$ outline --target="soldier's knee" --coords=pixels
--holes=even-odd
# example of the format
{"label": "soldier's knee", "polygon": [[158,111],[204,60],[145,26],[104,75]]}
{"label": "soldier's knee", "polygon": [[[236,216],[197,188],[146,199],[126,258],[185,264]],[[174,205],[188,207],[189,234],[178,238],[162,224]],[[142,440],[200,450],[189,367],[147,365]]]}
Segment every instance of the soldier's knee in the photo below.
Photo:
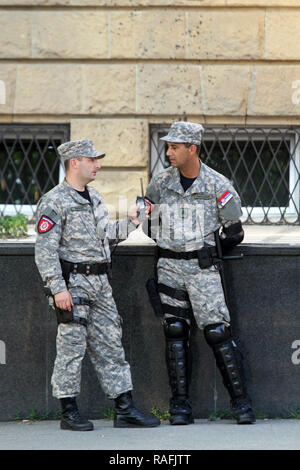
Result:
{"label": "soldier's knee", "polygon": [[229,327],[228,327],[223,323],[215,323],[217,324],[213,324],[207,325],[204,329],[204,335],[207,342],[210,346],[215,346],[213,345],[219,344],[228,340],[231,338],[231,332]]}
{"label": "soldier's knee", "polygon": [[164,333],[167,340],[170,339],[170,340],[175,339],[183,339],[188,338],[190,329],[189,324],[183,319],[176,317],[169,317],[164,320]]}

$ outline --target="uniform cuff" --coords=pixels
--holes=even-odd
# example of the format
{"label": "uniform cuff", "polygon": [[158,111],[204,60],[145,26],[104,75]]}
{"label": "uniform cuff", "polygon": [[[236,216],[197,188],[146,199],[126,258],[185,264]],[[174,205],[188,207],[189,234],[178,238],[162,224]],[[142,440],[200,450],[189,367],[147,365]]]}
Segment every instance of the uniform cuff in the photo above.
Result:
{"label": "uniform cuff", "polygon": [[49,280],[47,284],[51,291],[52,295],[54,295],[60,292],[67,290],[66,282],[65,282],[63,278],[59,278],[61,279],[55,279]]}

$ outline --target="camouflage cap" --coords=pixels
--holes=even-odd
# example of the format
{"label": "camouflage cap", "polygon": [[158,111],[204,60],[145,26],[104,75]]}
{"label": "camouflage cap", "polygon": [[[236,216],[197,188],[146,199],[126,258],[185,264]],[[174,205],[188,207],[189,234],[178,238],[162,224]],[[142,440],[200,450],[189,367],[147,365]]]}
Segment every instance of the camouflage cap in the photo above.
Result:
{"label": "camouflage cap", "polygon": [[72,158],[83,157],[81,156],[96,158],[96,157],[101,158],[105,157],[105,153],[97,151],[95,148],[92,140],[85,139],[79,140],[66,142],[60,145],[57,150],[62,161],[63,162]]}
{"label": "camouflage cap", "polygon": [[160,139],[167,142],[182,143],[188,143],[198,145],[200,145],[202,139],[202,135],[205,130],[201,124],[189,122],[180,121],[172,124],[168,134]]}

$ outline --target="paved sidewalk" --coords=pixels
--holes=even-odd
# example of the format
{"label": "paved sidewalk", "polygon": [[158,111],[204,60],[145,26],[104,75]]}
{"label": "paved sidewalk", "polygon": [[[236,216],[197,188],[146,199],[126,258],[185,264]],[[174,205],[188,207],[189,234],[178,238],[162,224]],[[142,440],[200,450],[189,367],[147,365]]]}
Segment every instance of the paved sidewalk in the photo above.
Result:
{"label": "paved sidewalk", "polygon": [[0,450],[117,450],[119,453],[126,450],[173,450],[177,451],[184,450],[300,450],[300,420],[291,419],[265,420],[258,420],[255,425],[236,425],[234,421],[229,420],[209,421],[205,419],[198,419],[193,425],[185,426],[171,426],[165,421],[158,428],[132,429],[113,429],[112,421],[102,420],[93,420],[95,429],[91,432],[81,432],[63,431],[59,429],[59,421],[19,422],[0,422]]}

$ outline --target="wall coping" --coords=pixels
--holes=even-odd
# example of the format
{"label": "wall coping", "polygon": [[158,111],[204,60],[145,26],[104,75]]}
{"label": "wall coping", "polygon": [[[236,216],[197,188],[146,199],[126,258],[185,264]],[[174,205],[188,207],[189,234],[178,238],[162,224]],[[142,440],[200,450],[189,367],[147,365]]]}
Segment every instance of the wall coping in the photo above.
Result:
{"label": "wall coping", "polygon": [[[279,245],[271,244],[273,245],[261,244],[246,244],[242,243],[239,247],[233,250],[232,254],[242,253],[245,256],[300,256],[300,246],[294,246],[286,244]],[[0,256],[33,256],[35,243],[10,243],[0,242]],[[140,244],[134,245],[133,244],[129,245],[123,244],[125,245],[118,245],[114,252],[114,256],[154,256],[156,245],[144,245]]]}

